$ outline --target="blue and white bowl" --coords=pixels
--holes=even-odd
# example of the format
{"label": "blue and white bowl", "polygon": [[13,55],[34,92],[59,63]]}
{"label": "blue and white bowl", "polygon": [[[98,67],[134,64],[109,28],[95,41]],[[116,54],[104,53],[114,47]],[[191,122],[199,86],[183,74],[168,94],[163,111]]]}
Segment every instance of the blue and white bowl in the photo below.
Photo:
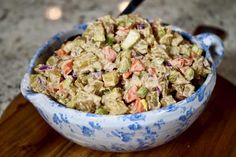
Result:
{"label": "blue and white bowl", "polygon": [[[71,30],[60,33],[54,36],[50,39],[40,48],[36,52],[30,62],[28,69],[21,82],[21,92],[35,107],[46,122],[58,132],[65,137],[80,145],[98,150],[116,152],[126,152],[146,150],[163,144],[173,139],[179,135],[184,131],[197,119],[204,109],[213,91],[216,81],[216,68],[220,63],[223,58],[224,52],[223,42],[215,35],[207,33],[193,36],[177,27],[173,27],[174,30],[181,33],[185,38],[196,44],[205,50],[206,56],[212,64],[212,73],[208,75],[203,85],[191,96],[175,104],[159,109],[136,114],[120,115],[116,116],[112,115],[99,115],[83,112],[73,109],[67,108],[43,94],[33,92],[30,88],[29,77],[33,71],[33,67],[37,64],[42,63],[57,49],[69,38],[82,33],[86,29],[87,25],[83,24],[76,27]],[[209,49],[211,46],[215,46],[215,53],[210,53]]]}

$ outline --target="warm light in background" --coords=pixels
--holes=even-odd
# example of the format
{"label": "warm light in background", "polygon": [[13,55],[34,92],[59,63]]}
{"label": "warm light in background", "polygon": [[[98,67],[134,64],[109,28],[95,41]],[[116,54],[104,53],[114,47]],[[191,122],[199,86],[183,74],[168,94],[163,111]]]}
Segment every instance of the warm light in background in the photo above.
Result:
{"label": "warm light in background", "polygon": [[52,20],[57,20],[61,18],[62,16],[62,9],[58,6],[50,6],[52,7],[48,7],[46,11],[46,15],[45,13],[47,19]]}
{"label": "warm light in background", "polygon": [[131,0],[124,0],[118,4],[118,10],[121,12],[127,7],[130,1]]}

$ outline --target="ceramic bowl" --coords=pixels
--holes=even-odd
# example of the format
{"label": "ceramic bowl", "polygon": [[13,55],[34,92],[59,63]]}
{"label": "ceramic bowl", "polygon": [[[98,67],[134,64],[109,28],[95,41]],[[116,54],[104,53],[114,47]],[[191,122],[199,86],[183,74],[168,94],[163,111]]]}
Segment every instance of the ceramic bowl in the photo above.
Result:
{"label": "ceramic bowl", "polygon": [[[180,32],[185,38],[196,44],[205,50],[206,58],[212,63],[212,73],[208,75],[204,83],[194,94],[179,102],[160,109],[150,111],[141,113],[124,115],[99,115],[83,112],[73,109],[67,108],[43,94],[33,92],[29,86],[29,75],[33,72],[33,68],[36,64],[43,63],[53,52],[55,50],[59,48],[63,42],[74,36],[81,34],[86,29],[87,25],[83,24],[75,27],[71,30],[59,33],[54,36],[50,39],[41,47],[37,50],[30,62],[28,69],[21,82],[21,92],[34,106],[45,121],[58,132],[65,137],[78,144],[87,147],[98,150],[114,152],[126,152],[146,150],[163,144],[173,139],[179,135],[184,131],[197,119],[204,109],[213,91],[216,81],[216,68],[220,63],[224,54],[224,49],[222,41],[215,34],[202,34],[195,36],[193,36],[180,28],[173,26],[174,31]],[[210,46],[215,48],[215,52],[211,53],[209,50]]]}

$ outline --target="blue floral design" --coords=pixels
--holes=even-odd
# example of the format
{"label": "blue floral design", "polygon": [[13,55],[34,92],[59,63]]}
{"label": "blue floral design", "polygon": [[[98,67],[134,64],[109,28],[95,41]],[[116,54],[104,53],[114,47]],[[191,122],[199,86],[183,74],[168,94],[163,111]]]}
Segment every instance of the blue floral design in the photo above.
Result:
{"label": "blue floral design", "polygon": [[53,122],[58,125],[62,123],[62,119],[61,121],[60,119],[55,112],[53,115]]}
{"label": "blue floral design", "polygon": [[88,122],[90,126],[94,129],[101,130],[102,128],[100,124],[98,123],[96,123],[92,121]]}
{"label": "blue floral design", "polygon": [[127,120],[134,121],[145,121],[146,116],[142,114],[129,114],[131,115],[127,115],[123,116],[123,121]]}
{"label": "blue floral design", "polygon": [[186,98],[187,103],[189,103],[195,100],[196,96],[195,92],[194,94]]}
{"label": "blue floral design", "polygon": [[60,117],[63,122],[68,124],[69,122],[67,116],[62,114],[63,113],[59,113]]}
{"label": "blue floral design", "polygon": [[142,127],[139,123],[135,122],[135,123],[128,125],[128,127],[129,129],[134,131],[142,129]]}
{"label": "blue floral design", "polygon": [[92,130],[89,128],[85,126],[82,126],[81,131],[82,129],[82,134],[85,136],[89,137],[93,135],[94,135],[94,130]]}
{"label": "blue floral design", "polygon": [[195,109],[191,108],[190,109],[186,111],[186,113],[180,116],[178,120],[179,120],[182,126],[183,127],[188,125],[189,123],[189,121],[193,114],[193,110]]}
{"label": "blue floral design", "polygon": [[175,105],[170,105],[165,108],[163,109],[167,112],[172,112],[177,110],[179,108]]}
{"label": "blue floral design", "polygon": [[157,139],[158,135],[155,131],[152,131],[149,127],[145,127],[146,133],[145,132],[143,136],[145,137],[143,139],[139,138],[137,139],[138,145],[137,151],[138,150],[143,150],[149,148],[149,146],[155,143]]}
{"label": "blue floral design", "polygon": [[206,88],[206,86],[201,86],[199,90],[198,91],[198,101],[201,102],[203,100]]}
{"label": "blue floral design", "polygon": [[131,141],[133,136],[134,136],[135,133],[127,133],[117,130],[113,131],[112,130],[111,134],[121,139],[121,141],[126,142],[127,142]]}
{"label": "blue floral design", "polygon": [[160,131],[161,127],[165,125],[165,121],[162,119],[158,120],[156,123],[155,121],[154,125],[156,128],[157,126]]}

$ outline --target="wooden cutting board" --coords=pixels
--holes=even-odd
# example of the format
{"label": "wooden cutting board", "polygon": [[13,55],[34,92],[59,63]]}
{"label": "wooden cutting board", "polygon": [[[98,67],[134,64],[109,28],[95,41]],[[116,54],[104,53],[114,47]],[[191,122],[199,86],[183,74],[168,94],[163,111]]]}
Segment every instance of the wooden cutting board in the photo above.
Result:
{"label": "wooden cutting board", "polygon": [[205,111],[193,125],[189,129],[176,139],[164,145],[147,151],[131,153],[107,153],[93,150],[77,145],[66,139],[53,130],[39,115],[32,105],[32,104],[25,100],[21,94],[16,97],[7,109],[0,120],[0,157],[11,156],[71,156],[82,156],[84,157],[93,156],[97,157],[102,156],[108,157],[113,156],[121,156],[128,157],[132,156],[139,157],[143,156],[148,157],[156,156],[160,157],[165,156],[201,157],[207,156],[216,157],[225,157],[227,156],[236,157],[236,87],[221,77],[218,76],[215,90],[211,98]]}

